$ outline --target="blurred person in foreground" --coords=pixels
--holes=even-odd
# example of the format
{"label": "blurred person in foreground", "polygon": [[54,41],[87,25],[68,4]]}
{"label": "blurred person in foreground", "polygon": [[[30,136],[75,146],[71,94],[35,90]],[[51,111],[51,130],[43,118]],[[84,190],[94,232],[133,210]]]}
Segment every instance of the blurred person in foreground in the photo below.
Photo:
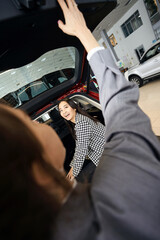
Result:
{"label": "blurred person in foreground", "polygon": [[67,181],[63,167],[65,155],[65,150],[60,140],[56,134],[50,127],[34,123],[20,110],[15,110],[1,104],[0,111],[0,149],[1,153],[0,168],[0,203],[1,207],[0,216],[0,239],[55,239],[59,240],[68,239],[85,240],[89,239],[114,240],[135,240],[146,239],[159,240],[160,236],[159,224],[160,220],[160,195],[159,191],[160,181],[160,148],[158,140],[152,131],[149,119],[137,105],[139,94],[138,86],[128,82],[117,68],[109,51],[100,47],[90,31],[87,27],[82,14],[73,0],[58,0],[65,17],[65,25],[60,19],[58,23],[63,32],[78,37],[88,53],[88,59],[99,85],[100,98],[106,129],[104,152],[98,166],[95,171],[91,185],[87,186]]}

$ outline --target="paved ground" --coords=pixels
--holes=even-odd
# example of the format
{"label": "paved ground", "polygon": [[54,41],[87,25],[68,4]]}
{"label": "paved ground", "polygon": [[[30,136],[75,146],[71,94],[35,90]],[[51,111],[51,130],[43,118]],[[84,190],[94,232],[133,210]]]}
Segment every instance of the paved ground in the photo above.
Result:
{"label": "paved ground", "polygon": [[157,79],[144,85],[144,86],[140,88],[140,94],[139,105],[144,112],[148,115],[151,120],[152,129],[157,136],[160,136],[160,78],[158,79]]}

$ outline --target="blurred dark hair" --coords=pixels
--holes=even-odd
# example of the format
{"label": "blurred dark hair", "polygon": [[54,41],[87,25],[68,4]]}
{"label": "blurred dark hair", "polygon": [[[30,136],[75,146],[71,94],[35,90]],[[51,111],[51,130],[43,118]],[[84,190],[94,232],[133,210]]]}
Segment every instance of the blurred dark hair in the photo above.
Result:
{"label": "blurred dark hair", "polygon": [[37,161],[50,176],[52,176],[53,181],[59,184],[67,194],[71,187],[69,182],[55,169],[44,159],[43,148],[37,138],[21,120],[9,111],[7,110],[5,106],[0,105],[0,155],[1,153],[0,162],[0,235],[0,239],[33,240],[50,239],[51,229],[52,228],[57,215],[61,207],[61,204],[57,198],[47,192],[47,190],[37,184],[33,176],[32,167],[33,162]]}
{"label": "blurred dark hair", "polygon": [[[58,104],[58,110],[59,108],[59,104],[64,101],[65,102],[67,102],[70,106],[71,108],[76,109],[76,112],[85,116],[89,118],[95,122],[95,123],[99,122],[99,120],[95,118],[90,115],[83,109],[79,106],[79,103],[77,103],[73,100],[68,98],[65,98],[61,100],[60,101]],[[70,121],[67,121],[65,118],[64,120],[66,123],[74,139],[76,139],[76,134],[74,129],[75,125],[75,124]]]}

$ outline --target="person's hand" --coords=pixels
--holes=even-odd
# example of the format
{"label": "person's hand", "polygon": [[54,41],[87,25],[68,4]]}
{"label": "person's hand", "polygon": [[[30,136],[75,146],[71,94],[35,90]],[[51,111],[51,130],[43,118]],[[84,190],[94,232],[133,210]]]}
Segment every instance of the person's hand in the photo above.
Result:
{"label": "person's hand", "polygon": [[92,49],[99,46],[98,42],[97,41],[94,37],[91,32],[86,25],[86,23],[82,13],[79,10],[74,0],[66,0],[66,2],[63,0],[57,0],[63,12],[65,20],[65,24],[60,20],[58,21],[58,25],[61,30],[65,33],[69,35],[76,36],[81,42],[85,48],[88,53],[91,49]]}
{"label": "person's hand", "polygon": [[73,181],[74,178],[73,173],[73,166],[68,173],[66,177],[68,179],[71,181]]}
{"label": "person's hand", "polygon": [[[65,24],[60,20],[58,21],[58,25],[61,30],[65,33],[69,35],[76,36],[78,37],[81,30],[86,29],[87,29],[86,23],[82,13],[79,10],[75,1],[73,0],[66,0],[66,2],[63,0],[57,0],[63,12],[65,20]],[[66,3],[67,1],[67,5]]]}

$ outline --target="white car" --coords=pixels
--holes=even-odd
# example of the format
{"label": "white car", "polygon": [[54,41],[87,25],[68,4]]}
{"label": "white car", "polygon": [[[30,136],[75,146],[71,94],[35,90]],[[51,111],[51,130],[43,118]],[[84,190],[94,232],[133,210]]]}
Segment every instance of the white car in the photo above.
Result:
{"label": "white car", "polygon": [[132,82],[136,82],[139,87],[141,87],[145,81],[157,76],[160,75],[160,41],[158,41],[152,45],[143,55],[140,60],[140,63],[131,68],[127,71],[126,70],[125,75],[126,79]]}

